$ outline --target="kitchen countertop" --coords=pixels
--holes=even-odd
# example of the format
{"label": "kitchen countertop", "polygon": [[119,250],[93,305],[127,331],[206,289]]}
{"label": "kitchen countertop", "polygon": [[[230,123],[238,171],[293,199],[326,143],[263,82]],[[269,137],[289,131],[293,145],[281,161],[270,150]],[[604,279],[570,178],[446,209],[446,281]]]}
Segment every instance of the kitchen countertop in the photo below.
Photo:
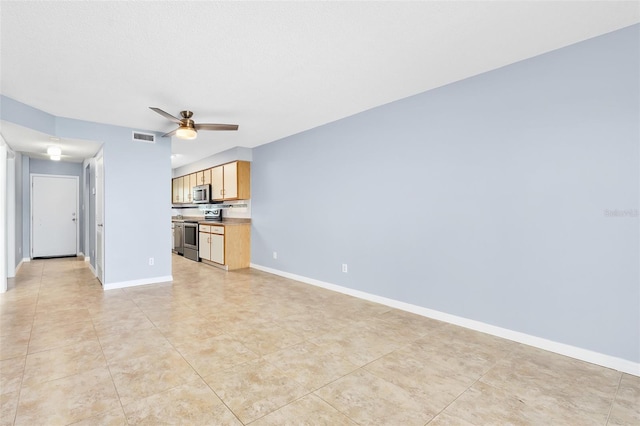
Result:
{"label": "kitchen countertop", "polygon": [[201,217],[192,217],[186,216],[182,218],[172,217],[172,222],[184,223],[185,222],[196,222],[200,224],[211,225],[235,226],[240,225],[246,225],[251,223],[251,219],[233,218],[225,218],[221,221],[215,220],[208,220]]}
{"label": "kitchen countertop", "polygon": [[222,221],[210,220],[202,220],[198,222],[199,224],[210,225],[216,225],[231,226],[246,225],[250,225],[251,222],[250,219],[234,219],[236,220],[223,219]]}

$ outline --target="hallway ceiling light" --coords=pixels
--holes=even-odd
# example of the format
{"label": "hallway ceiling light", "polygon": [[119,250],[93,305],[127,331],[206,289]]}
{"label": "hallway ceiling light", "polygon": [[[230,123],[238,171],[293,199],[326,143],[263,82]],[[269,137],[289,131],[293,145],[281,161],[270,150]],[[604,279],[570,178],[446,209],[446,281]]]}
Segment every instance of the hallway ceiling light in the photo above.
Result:
{"label": "hallway ceiling light", "polygon": [[47,150],[47,154],[51,156],[60,156],[62,152],[60,147],[54,146],[50,146]]}
{"label": "hallway ceiling light", "polygon": [[60,161],[62,152],[60,147],[56,146],[50,146],[47,150],[47,154],[49,155],[51,160],[56,161]]}

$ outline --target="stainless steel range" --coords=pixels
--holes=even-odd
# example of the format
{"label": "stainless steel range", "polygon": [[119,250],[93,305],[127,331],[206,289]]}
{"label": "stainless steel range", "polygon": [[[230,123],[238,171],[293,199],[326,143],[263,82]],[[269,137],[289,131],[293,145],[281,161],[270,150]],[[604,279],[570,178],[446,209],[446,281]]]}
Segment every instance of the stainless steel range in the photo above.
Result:
{"label": "stainless steel range", "polygon": [[210,220],[221,221],[222,219],[222,209],[212,209],[208,210],[204,210],[204,216],[205,220]]}

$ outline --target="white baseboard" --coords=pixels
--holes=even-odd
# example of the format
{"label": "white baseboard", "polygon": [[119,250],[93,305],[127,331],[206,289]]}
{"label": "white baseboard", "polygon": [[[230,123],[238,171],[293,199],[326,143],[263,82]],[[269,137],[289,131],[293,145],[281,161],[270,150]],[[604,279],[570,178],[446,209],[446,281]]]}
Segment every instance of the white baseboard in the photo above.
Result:
{"label": "white baseboard", "polygon": [[174,281],[172,275],[168,275],[170,276],[165,276],[149,278],[127,281],[113,283],[103,284],[103,290],[108,290],[139,286],[144,285],[159,283]]}
{"label": "white baseboard", "polygon": [[640,364],[628,360],[565,344],[530,335],[520,332],[495,326],[481,322],[422,307],[345,287],[298,275],[259,265],[251,263],[252,268],[334,291],[374,302],[423,316],[503,338],[584,361],[640,377]]}
{"label": "white baseboard", "polygon": [[97,272],[91,263],[89,263],[88,266],[95,277],[97,277]]}
{"label": "white baseboard", "polygon": [[14,270],[14,274],[13,277],[9,277],[11,278],[15,277],[19,271],[22,266],[24,262],[24,259],[21,259],[17,266],[16,266]]}
{"label": "white baseboard", "polygon": [[85,255],[84,260],[85,262],[89,262],[90,264],[90,257],[86,256]]}
{"label": "white baseboard", "polygon": [[17,274],[25,262],[30,262],[31,259],[29,258],[22,258],[19,263],[16,267],[14,271],[14,274],[12,278]]}

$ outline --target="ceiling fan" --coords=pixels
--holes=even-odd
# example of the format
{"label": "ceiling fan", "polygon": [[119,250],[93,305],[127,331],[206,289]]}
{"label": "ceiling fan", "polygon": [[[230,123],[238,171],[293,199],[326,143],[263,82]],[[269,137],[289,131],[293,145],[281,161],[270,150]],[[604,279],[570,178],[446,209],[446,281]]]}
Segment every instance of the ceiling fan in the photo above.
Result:
{"label": "ceiling fan", "polygon": [[182,139],[196,139],[198,130],[215,130],[213,131],[230,130],[234,131],[238,129],[239,125],[231,124],[196,123],[191,118],[193,114],[191,111],[186,110],[180,112],[181,119],[177,118],[161,109],[154,107],[149,108],[154,111],[175,123],[179,124],[178,128],[161,136],[169,137],[174,135]]}

